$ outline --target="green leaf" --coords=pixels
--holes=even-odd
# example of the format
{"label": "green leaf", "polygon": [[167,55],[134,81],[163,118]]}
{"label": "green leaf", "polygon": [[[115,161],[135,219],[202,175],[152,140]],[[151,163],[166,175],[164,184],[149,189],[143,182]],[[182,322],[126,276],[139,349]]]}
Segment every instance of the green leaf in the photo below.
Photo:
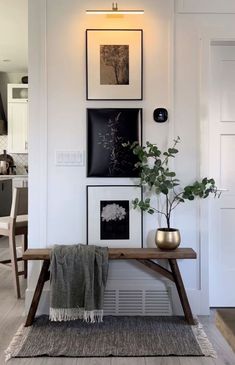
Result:
{"label": "green leaf", "polygon": [[174,154],[178,153],[178,150],[174,148],[169,148],[168,151],[169,154]]}
{"label": "green leaf", "polygon": [[161,192],[166,195],[168,194],[168,187],[164,184],[162,184],[161,188]]}
{"label": "green leaf", "polygon": [[165,175],[169,177],[175,177],[176,176],[175,172],[166,172]]}

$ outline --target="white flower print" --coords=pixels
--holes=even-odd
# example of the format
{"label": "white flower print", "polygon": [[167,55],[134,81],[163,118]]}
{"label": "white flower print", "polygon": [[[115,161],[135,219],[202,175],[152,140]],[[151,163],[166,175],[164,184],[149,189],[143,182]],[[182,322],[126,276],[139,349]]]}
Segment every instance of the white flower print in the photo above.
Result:
{"label": "white flower print", "polygon": [[114,221],[118,221],[125,219],[127,213],[124,207],[121,206],[117,204],[113,203],[114,204],[108,204],[104,207],[103,208],[101,214],[102,221],[104,221],[108,222],[113,220]]}

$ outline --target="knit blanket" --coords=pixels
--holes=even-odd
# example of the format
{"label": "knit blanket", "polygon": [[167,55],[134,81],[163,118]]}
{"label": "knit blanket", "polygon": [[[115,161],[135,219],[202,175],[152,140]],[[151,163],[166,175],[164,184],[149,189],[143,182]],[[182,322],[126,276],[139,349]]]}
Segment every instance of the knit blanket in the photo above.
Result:
{"label": "knit blanket", "polygon": [[104,291],[108,274],[108,248],[91,245],[85,245],[80,244],[76,245],[55,245],[51,253],[50,276],[50,321],[66,321],[70,320],[83,319],[88,322],[102,322],[103,318],[103,303]]}

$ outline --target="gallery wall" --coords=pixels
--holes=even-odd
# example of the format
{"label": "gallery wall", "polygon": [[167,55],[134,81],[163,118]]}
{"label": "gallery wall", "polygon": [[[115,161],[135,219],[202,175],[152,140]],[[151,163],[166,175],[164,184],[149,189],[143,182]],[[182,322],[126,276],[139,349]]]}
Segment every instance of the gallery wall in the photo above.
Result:
{"label": "gallery wall", "polygon": [[[88,8],[97,8],[97,1],[59,0],[35,0],[29,3],[29,20],[30,34],[29,39],[30,53],[29,76],[31,81],[30,90],[30,127],[29,152],[30,175],[29,179],[30,197],[29,247],[49,247],[56,243],[69,244],[86,242],[86,185],[134,184],[134,181],[126,178],[86,178],[86,108],[124,107],[129,108],[143,108],[143,141],[150,141],[158,144],[160,148],[168,147],[172,139],[178,135],[181,137],[180,153],[174,165],[183,181],[188,184],[200,175],[200,126],[199,107],[200,39],[202,28],[215,27],[221,20],[220,15],[204,15],[174,14],[174,0],[139,0],[134,3],[134,8],[144,8],[145,15],[126,16],[113,18],[105,16],[87,16],[84,11]],[[144,96],[142,101],[86,101],[85,30],[90,28],[125,29],[143,29],[144,35],[143,57],[144,63],[143,74]],[[196,202],[180,207],[174,218],[174,223],[182,232],[182,246],[195,248],[200,258],[194,262],[180,263],[193,311],[198,314],[206,314],[208,310],[208,291],[206,287],[202,290],[201,270],[200,211],[200,204]],[[110,265],[109,282],[118,282],[119,286],[134,285],[138,288],[138,283],[156,283],[150,273],[143,271],[140,267],[129,263],[117,262]],[[56,151],[78,150],[84,155],[84,165],[80,167],[67,167],[57,166],[55,162]],[[145,215],[144,220],[144,246],[153,246],[154,232],[160,222],[156,217]],[[154,123],[152,115],[155,107],[166,107],[169,112],[169,121],[162,124]],[[26,298],[28,302],[31,297],[39,267],[34,265],[30,269],[31,273]],[[119,1],[119,7],[133,8],[133,1]],[[102,8],[110,8],[110,1],[102,0]],[[225,14],[222,19],[224,26],[230,18]],[[202,293],[205,299],[200,305]],[[155,285],[164,285],[160,280]]]}

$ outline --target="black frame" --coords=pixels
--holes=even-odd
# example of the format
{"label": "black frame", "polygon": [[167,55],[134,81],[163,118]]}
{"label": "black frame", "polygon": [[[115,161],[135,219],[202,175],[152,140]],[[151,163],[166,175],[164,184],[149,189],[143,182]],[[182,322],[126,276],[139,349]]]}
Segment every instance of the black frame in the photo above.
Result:
{"label": "black frame", "polygon": [[[86,29],[86,100],[100,100],[111,101],[118,100],[122,101],[127,100],[143,100],[143,30],[141,29]],[[89,96],[88,83],[88,38],[88,32],[92,32],[90,31],[105,31],[103,32],[112,31],[127,31],[125,32],[132,31],[136,31],[140,32],[141,38],[140,43],[141,51],[140,60],[141,64],[140,75],[140,97],[138,98],[90,98]]]}
{"label": "black frame", "polygon": [[[138,178],[140,174],[138,170],[134,170],[123,167],[123,173],[103,174],[96,169],[96,173],[92,172],[92,161],[94,165],[95,164],[93,160],[92,154],[98,159],[98,151],[102,157],[102,169],[108,170],[110,165],[108,160],[110,156],[110,153],[105,151],[104,147],[100,144],[103,147],[99,147],[97,142],[99,133],[95,133],[95,138],[93,140],[92,132],[96,127],[99,132],[100,129],[102,112],[106,118],[110,117],[115,113],[122,112],[120,111],[126,112],[126,117],[133,112],[133,116],[137,112],[137,119],[132,121],[133,123],[137,123],[136,127],[138,127],[134,133],[138,134],[138,141],[141,146],[142,144],[142,136],[143,132],[142,121],[142,116],[143,112],[142,108],[87,108],[87,144],[86,148],[87,152],[87,169],[86,167],[87,177],[111,178],[109,177],[122,178]],[[128,157],[128,161],[132,161],[133,165],[138,162],[138,158],[134,155],[132,151],[125,147],[126,151],[126,156]],[[97,126],[93,126],[93,130],[92,127],[91,114],[97,111]],[[123,119],[120,124],[121,128],[121,132],[125,131],[124,130],[125,124],[125,119]],[[103,120],[103,125],[107,132],[107,119]],[[132,130],[128,127],[127,129],[128,137],[130,137]],[[134,143],[136,139],[131,140],[127,137],[126,142]],[[129,118],[126,122],[128,126],[128,120],[130,124],[130,120]],[[96,148],[96,153],[92,151]],[[122,133],[121,136],[121,137],[125,137]],[[124,146],[123,149],[124,152]]]}
{"label": "black frame", "polygon": [[[100,188],[110,188],[108,187],[115,188],[136,187],[140,188],[140,196],[142,201],[143,199],[143,187],[140,185],[131,185],[125,184],[127,185],[87,185],[86,188],[86,244],[89,245],[89,214],[88,210],[89,196],[89,188],[97,187]],[[141,242],[140,243],[141,247],[139,248],[143,248],[143,211],[141,210],[139,210],[140,215],[141,227],[141,233],[140,238]],[[131,199],[130,201],[130,208],[131,206]]]}

